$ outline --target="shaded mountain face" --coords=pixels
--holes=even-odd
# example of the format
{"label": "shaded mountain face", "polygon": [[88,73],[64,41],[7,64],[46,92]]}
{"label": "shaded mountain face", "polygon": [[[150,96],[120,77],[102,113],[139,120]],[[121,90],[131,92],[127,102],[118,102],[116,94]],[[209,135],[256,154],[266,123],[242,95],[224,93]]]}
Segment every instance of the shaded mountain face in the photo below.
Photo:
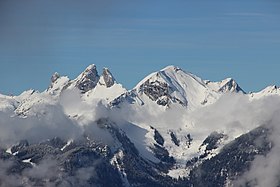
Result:
{"label": "shaded mountain face", "polygon": [[[142,158],[132,142],[129,139],[115,124],[107,119],[100,119],[95,124],[100,129],[107,132],[115,142],[111,145],[107,145],[90,138],[90,134],[85,133],[82,137],[74,141],[67,142],[63,139],[57,138],[30,145],[28,141],[24,140],[13,146],[8,153],[1,149],[0,156],[0,163],[5,162],[10,163],[3,169],[5,174],[0,180],[0,185],[13,185],[13,182],[18,185],[27,186],[81,186],[170,186],[178,184],[172,178],[163,176],[161,172],[165,173],[172,164],[167,162],[153,163]],[[15,181],[5,181],[13,178],[17,179]]]}
{"label": "shaded mountain face", "polygon": [[96,87],[97,84],[100,78],[96,69],[96,66],[94,65],[89,65],[84,72],[78,77],[76,81],[76,85],[75,86],[83,92],[86,92]]}
{"label": "shaded mountain face", "polygon": [[273,122],[277,124],[278,105],[280,107],[279,88],[275,86],[269,87],[260,92],[246,94],[234,80],[230,78],[217,82],[206,81],[175,66],[170,66],[149,75],[137,84],[133,89],[128,91],[119,84],[110,71],[105,67],[100,75],[95,65],[90,65],[76,78],[72,80],[65,76],[60,76],[57,72],[52,76],[50,86],[43,92],[29,90],[18,96],[10,96],[0,95],[0,166],[0,186],[236,186],[240,185],[254,186],[254,181],[244,176],[254,167],[255,159],[259,156],[267,157],[276,145],[272,137],[277,131],[276,125],[272,126],[265,125]]}
{"label": "shaded mountain face", "polygon": [[108,68],[104,68],[103,71],[102,76],[104,80],[104,82],[107,88],[110,87],[111,87],[115,84],[115,80],[112,74],[109,70]]}
{"label": "shaded mountain face", "polygon": [[[197,158],[192,164],[189,177],[185,177],[174,179],[167,175],[169,169],[175,165],[175,162],[160,156],[160,162],[154,163],[143,158],[137,149],[124,132],[116,126],[116,124],[107,119],[101,119],[95,123],[102,130],[107,131],[114,140],[114,144],[107,145],[92,139],[90,135],[85,133],[80,139],[69,142],[59,138],[49,140],[34,144],[30,144],[25,140],[20,142],[12,147],[9,153],[1,148],[0,155],[0,163],[9,163],[3,165],[2,171],[5,175],[1,176],[0,181],[0,185],[11,185],[15,184],[25,186],[47,186],[51,185],[56,186],[117,186],[189,186],[235,186],[235,181],[246,172],[257,155],[264,155],[268,154],[272,147],[272,143],[269,139],[272,130],[264,126],[256,128],[250,132],[239,137],[235,140],[224,146],[220,153],[209,159],[199,162],[204,158]],[[155,133],[155,137],[160,145],[155,146],[159,150],[152,150],[159,154],[163,154],[161,148],[162,141],[159,134]],[[217,134],[212,134],[211,137],[217,137]],[[247,186],[251,186],[249,180]],[[205,142],[209,141],[208,137]]]}
{"label": "shaded mountain face", "polygon": [[[239,137],[230,143],[223,147],[219,154],[210,159],[205,161],[201,164],[193,169],[190,174],[190,180],[194,186],[238,186],[237,179],[249,170],[256,156],[261,155],[265,156],[269,153],[272,147],[272,143],[269,137],[272,129],[270,129],[265,126],[262,126],[255,129],[250,132]],[[247,181],[242,185],[247,184],[247,186],[254,186],[254,184],[250,184],[251,181]]]}

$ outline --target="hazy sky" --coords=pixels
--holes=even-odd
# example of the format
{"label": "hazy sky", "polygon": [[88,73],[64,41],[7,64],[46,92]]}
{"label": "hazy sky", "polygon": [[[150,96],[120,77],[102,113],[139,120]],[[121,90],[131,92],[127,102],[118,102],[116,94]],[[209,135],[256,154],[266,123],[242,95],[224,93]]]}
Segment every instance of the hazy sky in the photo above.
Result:
{"label": "hazy sky", "polygon": [[216,81],[229,77],[235,78],[242,88],[247,91],[257,91],[271,84],[280,85],[280,1],[276,0],[186,0],[144,0],[138,1],[122,0],[0,0],[0,92],[7,94],[12,93],[17,94],[29,88],[43,90],[48,87],[52,73],[56,71],[71,78],[75,78],[87,65],[95,63],[100,71],[104,66],[109,68],[119,82],[129,89],[148,74],[171,64],[176,65],[205,79]]}

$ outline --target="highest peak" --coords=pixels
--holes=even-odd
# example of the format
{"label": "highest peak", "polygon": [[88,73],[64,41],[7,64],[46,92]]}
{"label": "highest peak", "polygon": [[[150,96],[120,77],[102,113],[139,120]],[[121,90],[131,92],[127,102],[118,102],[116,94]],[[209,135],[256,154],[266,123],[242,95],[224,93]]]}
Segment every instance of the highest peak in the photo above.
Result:
{"label": "highest peak", "polygon": [[170,66],[167,66],[160,71],[174,71],[176,72],[182,69],[178,67],[173,65],[168,65]]}
{"label": "highest peak", "polygon": [[[135,88],[139,88],[140,86],[146,82],[164,82],[168,84],[169,85],[177,84],[181,84],[181,82],[186,82],[188,78],[188,80],[197,82],[201,85],[203,85],[204,84],[201,78],[200,78],[193,74],[189,72],[187,72],[182,69],[178,67],[173,65],[170,65],[156,72],[151,73],[151,74],[146,77],[141,81],[137,84]],[[177,85],[177,86],[181,87],[178,85]]]}
{"label": "highest peak", "polygon": [[159,71],[158,73],[162,73],[163,72],[169,74],[184,76],[186,76],[191,77],[191,78],[196,80],[196,81],[200,82],[202,81],[201,78],[195,75],[188,71],[186,71],[177,66],[173,65],[168,65],[170,66],[167,66]]}

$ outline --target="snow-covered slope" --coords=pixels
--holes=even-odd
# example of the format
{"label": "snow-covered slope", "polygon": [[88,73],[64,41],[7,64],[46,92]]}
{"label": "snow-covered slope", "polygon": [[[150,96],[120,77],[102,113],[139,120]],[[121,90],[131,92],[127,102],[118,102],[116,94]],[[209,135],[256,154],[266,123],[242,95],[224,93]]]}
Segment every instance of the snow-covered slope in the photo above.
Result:
{"label": "snow-covered slope", "polygon": [[72,80],[66,77],[60,77],[58,73],[54,74],[51,79],[51,84],[46,92],[50,93],[52,95],[60,95],[64,90],[70,91],[76,89],[78,89],[82,96],[86,99],[97,99],[104,100],[108,102],[115,98],[126,91],[121,84],[117,83],[117,82],[111,73],[108,68],[104,68],[101,77],[98,73],[95,65],[93,64],[87,67],[76,79]]}
{"label": "snow-covered slope", "polygon": [[208,80],[207,81],[203,81],[206,83],[208,87],[218,92],[224,92],[222,93],[233,92],[240,92],[245,93],[236,82],[234,79],[230,78],[227,78],[219,82],[212,82]]}
{"label": "snow-covered slope", "polygon": [[70,81],[70,80],[67,76],[63,76],[61,77],[57,72],[53,74],[51,78],[51,83],[47,90],[44,92],[46,92],[51,95],[55,97],[59,97],[61,93],[68,85]]}
{"label": "snow-covered slope", "polygon": [[[242,128],[237,125],[235,131],[227,127],[228,119],[223,118],[224,109],[219,104],[220,100],[226,100],[231,104],[231,98],[238,104],[239,100],[253,102],[266,96],[275,95],[280,95],[280,89],[275,86],[269,87],[258,93],[254,93],[246,94],[240,87],[234,79],[228,78],[219,82],[213,82],[201,79],[193,74],[174,66],[169,66],[157,72],[150,74],[136,85],[132,90],[128,91],[119,84],[108,69],[104,68],[101,75],[98,74],[97,69],[95,65],[90,65],[76,78],[72,80],[65,76],[61,76],[56,72],[51,78],[51,83],[47,90],[40,92],[32,90],[27,91],[18,96],[8,96],[0,95],[0,111],[14,111],[16,115],[27,118],[31,116],[37,117],[45,113],[40,109],[50,106],[55,106],[60,110],[71,120],[83,127],[102,118],[110,118],[110,123],[115,124],[129,139],[134,145],[142,158],[151,162],[166,162],[174,166],[167,174],[172,177],[187,176],[190,168],[194,166],[192,159],[196,160],[195,164],[212,157],[218,153],[224,145],[240,135],[256,127],[252,125],[247,128]],[[199,119],[209,115],[214,115],[216,111],[219,111],[217,122],[220,126],[213,124],[208,124],[208,121],[202,121]],[[230,111],[231,120],[234,121],[234,111]],[[212,106],[216,107],[220,110],[211,111]],[[242,110],[242,106],[238,109]],[[102,128],[106,129],[106,125]],[[193,163],[188,165],[189,162]]]}
{"label": "snow-covered slope", "polygon": [[248,96],[249,96],[251,100],[264,98],[264,97],[276,95],[280,95],[280,88],[275,85],[271,85],[273,86],[269,86],[259,92],[255,93],[249,93]]}
{"label": "snow-covered slope", "polygon": [[[126,114],[125,119],[131,123],[136,124],[147,133],[140,137],[136,140],[133,135],[131,137],[137,147],[139,141],[146,145],[146,150],[153,152],[156,158],[156,150],[159,146],[167,151],[176,161],[176,165],[169,173],[170,176],[185,176],[188,174],[187,161],[201,157],[201,160],[210,158],[219,153],[220,149],[226,144],[242,134],[257,126],[252,126],[245,128],[236,127],[235,129],[228,128],[226,119],[224,126],[220,126],[216,128],[207,127],[205,123],[201,125],[196,118],[202,109],[216,103],[222,97],[226,96],[226,98],[235,100],[233,96],[237,94],[236,99],[249,100],[250,94],[246,94],[240,87],[234,79],[228,78],[219,82],[213,82],[204,80],[175,66],[169,66],[159,71],[151,74],[138,83],[134,89],[123,94],[111,102],[111,109],[117,113]],[[259,98],[272,93],[280,93],[275,90],[273,91],[263,91]],[[152,159],[150,155],[143,151],[142,155],[148,159]],[[202,113],[211,115],[210,110],[206,108]],[[130,131],[125,132],[130,136]],[[142,146],[137,149],[143,150]]]}
{"label": "snow-covered slope", "polygon": [[88,91],[87,95],[86,93],[84,99],[89,102],[92,100],[99,99],[105,100],[107,104],[117,97],[127,91],[121,84],[117,83],[111,72],[106,68],[104,68],[103,71],[102,75],[101,75],[97,84],[95,88]]}
{"label": "snow-covered slope", "polygon": [[220,82],[215,82],[205,81],[189,72],[186,72],[178,67],[172,66],[167,66],[167,67],[157,72],[151,74],[138,83],[136,87],[132,90],[125,94],[124,94],[111,103],[113,107],[120,104],[125,101],[129,103],[137,103],[143,105],[152,101],[158,105],[168,108],[173,104],[177,104],[181,105],[185,107],[189,110],[193,110],[198,108],[204,106],[214,103],[219,97],[225,93],[234,92],[240,92],[244,93],[243,91],[233,79],[226,79]]}
{"label": "snow-covered slope", "polygon": [[[206,81],[192,74],[174,66],[169,66],[159,71],[152,73],[137,84],[135,88],[121,95],[110,103],[112,110],[117,113],[124,114],[126,120],[133,124],[137,124],[142,130],[148,132],[136,140],[129,130],[126,132],[137,147],[141,140],[142,144],[138,149],[142,150],[143,143],[146,147],[146,151],[142,152],[143,156],[153,160],[157,159],[156,153],[152,159],[150,154],[147,154],[147,150],[154,153],[158,146],[164,149],[175,159],[177,164],[174,169],[170,171],[170,176],[187,175],[186,165],[187,161],[204,154],[207,144],[203,144],[204,140],[213,132],[200,126],[198,129],[191,116],[194,111],[198,111],[203,108],[212,105],[225,94],[238,94],[245,95],[245,93],[233,79],[229,78],[219,82]],[[217,142],[221,141],[218,145],[224,145],[226,141],[231,141],[227,139],[228,135],[218,133]],[[212,156],[216,154],[218,150],[213,151]]]}
{"label": "snow-covered slope", "polygon": [[35,116],[38,115],[36,111],[38,107],[48,105],[60,105],[62,100],[65,95],[69,96],[71,94],[79,97],[80,102],[84,102],[89,105],[92,103],[94,104],[99,101],[107,104],[118,96],[127,91],[121,84],[117,83],[110,71],[105,67],[101,76],[100,77],[98,73],[94,64],[87,67],[76,79],[72,80],[65,76],[60,76],[57,72],[52,75],[51,79],[51,83],[49,87],[45,91],[41,92],[33,90],[29,90],[24,92],[18,96],[8,96],[0,95],[0,107],[1,111],[8,110],[14,111],[18,115],[25,117],[29,115]]}

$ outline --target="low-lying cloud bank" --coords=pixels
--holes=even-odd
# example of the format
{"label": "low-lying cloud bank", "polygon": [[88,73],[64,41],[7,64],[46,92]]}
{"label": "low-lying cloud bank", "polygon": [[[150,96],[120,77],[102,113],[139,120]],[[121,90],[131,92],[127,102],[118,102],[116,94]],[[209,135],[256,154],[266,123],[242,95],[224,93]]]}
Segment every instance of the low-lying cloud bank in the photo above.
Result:
{"label": "low-lying cloud bank", "polygon": [[253,129],[261,125],[268,124],[271,120],[279,110],[280,102],[280,96],[269,96],[262,99],[256,100],[251,101],[247,95],[239,94],[226,94],[217,101],[216,103],[190,113],[187,119],[194,121],[195,127],[196,128],[207,133],[213,131],[221,131],[227,134],[231,134],[234,138]]}
{"label": "low-lying cloud bank", "polygon": [[[66,140],[74,139],[80,136],[85,132],[94,137],[99,137],[100,141],[105,140],[109,143],[113,141],[108,134],[96,127],[94,122],[100,118],[110,118],[115,121],[130,120],[141,122],[148,121],[166,126],[170,125],[170,128],[182,128],[189,127],[189,122],[192,121],[194,138],[200,134],[205,134],[205,136],[214,131],[219,131],[228,134],[232,134],[232,139],[261,125],[266,125],[273,130],[270,139],[273,145],[271,150],[267,155],[261,156],[257,156],[252,163],[250,170],[233,183],[239,186],[245,186],[246,182],[253,186],[257,186],[262,187],[269,186],[273,187],[279,185],[280,161],[280,106],[280,96],[270,96],[255,100],[250,100],[249,96],[241,94],[227,94],[222,97],[214,104],[197,110],[192,112],[187,112],[171,110],[165,114],[154,115],[146,111],[135,111],[130,107],[114,110],[110,110],[103,105],[101,101],[93,101],[89,104],[81,100],[79,94],[73,92],[64,94],[56,105],[41,105],[35,109],[42,115],[23,118],[15,116],[13,112],[0,112],[0,145],[6,148],[16,143],[21,140],[26,139],[31,143],[40,142],[44,140],[59,137]],[[0,162],[3,168],[7,163]],[[81,114],[76,117],[74,117],[77,113]],[[152,118],[157,117],[157,119]]]}
{"label": "low-lying cloud bank", "polygon": [[[271,134],[268,137],[272,147],[270,151],[267,155],[260,155],[256,156],[249,169],[249,170],[236,180],[232,182],[232,186],[245,186],[268,187],[266,186],[274,187],[279,186],[280,182],[280,104],[280,96],[269,96],[256,100],[250,100],[249,97],[241,94],[229,94],[222,97],[214,104],[192,113],[191,117],[195,122],[196,128],[205,129],[200,133],[212,131],[220,131],[233,136],[232,138],[237,137],[257,127],[262,125],[270,129]],[[260,144],[263,142],[255,142]]]}
{"label": "low-lying cloud bank", "polygon": [[[280,117],[279,98],[277,98],[270,108],[264,108],[264,113],[268,113],[270,110],[270,116],[264,124],[268,128],[270,129],[270,133],[268,139],[271,143],[271,150],[265,155],[260,155],[256,156],[254,160],[251,164],[250,170],[244,173],[245,174],[232,183],[236,186],[246,186],[265,187],[269,186],[270,187],[275,187],[279,186],[280,182],[280,156],[279,158],[280,152]],[[260,143],[262,142],[257,142]]]}
{"label": "low-lying cloud bank", "polygon": [[18,116],[11,110],[0,112],[0,147],[7,147],[17,143],[21,140],[27,140],[31,143],[38,143],[56,137],[66,140],[77,138],[84,134],[85,130],[93,129],[91,131],[97,131],[100,129],[89,126],[94,126],[96,120],[109,117],[109,110],[98,100],[93,100],[90,104],[82,101],[78,92],[73,91],[71,92],[66,92],[61,96],[57,102],[49,104],[43,104],[33,105],[29,112],[33,114],[26,117]]}
{"label": "low-lying cloud bank", "polygon": [[27,140],[31,142],[38,142],[55,137],[60,137],[64,139],[72,139],[78,136],[82,133],[81,127],[75,122],[69,119],[65,114],[60,106],[50,105],[45,105],[36,109],[39,111],[44,111],[44,115],[27,117],[28,118],[23,118],[15,116],[13,112],[0,112],[0,144],[8,146],[16,143],[21,140]]}

